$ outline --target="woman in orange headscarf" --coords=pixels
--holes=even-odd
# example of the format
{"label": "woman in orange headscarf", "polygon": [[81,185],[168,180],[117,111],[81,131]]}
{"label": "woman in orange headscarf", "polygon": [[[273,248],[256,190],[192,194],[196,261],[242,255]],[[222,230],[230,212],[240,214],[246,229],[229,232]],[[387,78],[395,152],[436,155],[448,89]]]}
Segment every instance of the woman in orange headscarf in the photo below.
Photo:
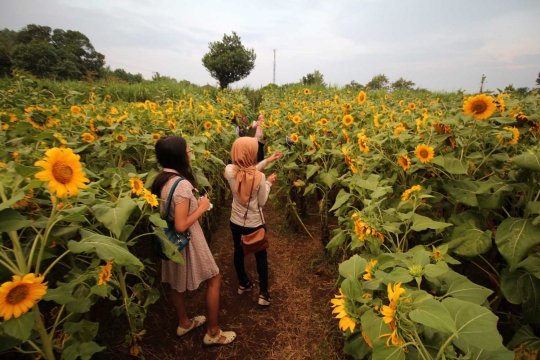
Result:
{"label": "woman in orange headscarf", "polygon": [[[267,178],[261,171],[270,163],[282,157],[279,151],[257,164],[258,142],[256,138],[248,137],[240,137],[233,144],[231,152],[232,163],[226,166],[225,173],[233,195],[233,199],[230,223],[234,245],[234,263],[239,283],[238,294],[253,290],[254,284],[248,279],[244,264],[244,255],[241,243],[241,236],[250,234],[263,227],[264,221],[261,207],[266,203],[271,187],[276,179],[276,174],[272,174]],[[270,306],[270,296],[268,290],[268,270],[267,253],[266,249],[255,253],[260,290],[258,303],[262,306]]]}

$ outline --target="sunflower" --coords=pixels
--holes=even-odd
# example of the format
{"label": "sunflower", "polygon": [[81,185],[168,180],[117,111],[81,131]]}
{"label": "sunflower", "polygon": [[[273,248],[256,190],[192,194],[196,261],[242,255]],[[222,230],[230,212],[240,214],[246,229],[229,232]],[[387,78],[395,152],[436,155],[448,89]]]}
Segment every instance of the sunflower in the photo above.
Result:
{"label": "sunflower", "polygon": [[415,154],[418,159],[423,163],[427,163],[432,161],[434,157],[434,149],[424,144],[422,144],[415,147]]}
{"label": "sunflower", "polygon": [[100,266],[101,270],[101,272],[98,277],[98,285],[106,285],[109,280],[110,280],[112,273],[111,273],[113,261],[107,261],[105,266]]}
{"label": "sunflower", "polygon": [[355,319],[355,313],[357,312],[355,308],[354,303],[345,296],[340,288],[339,290],[340,294],[335,296],[335,298],[331,300],[332,306],[335,309],[331,312],[337,314],[335,318],[340,319],[339,324],[339,328],[343,331],[349,329],[352,333],[356,327],[357,323],[361,319]]}
{"label": "sunflower", "polygon": [[416,106],[416,104],[412,102],[408,104],[408,109],[411,111],[415,110]]}
{"label": "sunflower", "polygon": [[219,104],[222,104],[223,102],[223,100],[221,98],[217,97],[216,99]]}
{"label": "sunflower", "polygon": [[116,141],[121,143],[125,141],[127,138],[126,136],[122,134],[119,134],[115,136],[115,139]]}
{"label": "sunflower", "polygon": [[399,124],[399,125],[395,127],[394,131],[394,135],[397,136],[398,136],[402,133],[406,132],[406,128],[402,125],[404,124]]}
{"label": "sunflower", "polygon": [[362,91],[359,92],[361,93],[359,93],[357,98],[358,102],[360,105],[364,104],[364,101],[365,103],[367,97],[366,92]]}
{"label": "sunflower", "polygon": [[132,188],[132,192],[136,195],[138,196],[142,194],[143,194],[145,188],[143,182],[137,177],[133,177],[129,179]]}
{"label": "sunflower", "polygon": [[311,93],[309,89],[305,88],[303,91],[304,94],[306,95],[310,95]]}
{"label": "sunflower", "polygon": [[156,195],[145,189],[143,190],[143,194],[147,203],[153,207],[157,207],[159,204],[158,200]]}
{"label": "sunflower", "polygon": [[34,163],[34,165],[46,169],[34,175],[37,179],[44,181],[48,181],[48,187],[57,197],[62,198],[78,195],[80,188],[86,188],[85,182],[90,182],[84,175],[80,161],[80,156],[73,153],[72,149],[51,148],[45,152],[45,158]]}
{"label": "sunflower", "polygon": [[301,117],[298,115],[296,115],[292,117],[292,121],[296,124],[299,124],[301,121]]}
{"label": "sunflower", "polygon": [[326,118],[322,118],[320,121],[320,124],[324,126],[328,124],[328,120]]}
{"label": "sunflower", "polygon": [[292,141],[296,143],[297,141],[298,143],[299,138],[297,134],[296,133],[292,133],[290,137]]}
{"label": "sunflower", "polygon": [[366,274],[363,275],[363,279],[366,280],[373,280],[373,276],[375,272],[377,264],[378,264],[378,260],[374,259],[370,260],[366,267]]}
{"label": "sunflower", "polygon": [[484,120],[489,118],[493,114],[496,109],[496,105],[493,97],[481,94],[476,96],[468,98],[465,102],[463,107],[463,111],[465,115],[475,114],[472,117],[477,120]]}
{"label": "sunflower", "polygon": [[387,94],[385,94],[384,99],[387,100],[389,99],[389,95]]}
{"label": "sunflower", "polygon": [[88,133],[83,133],[81,136],[83,141],[90,143],[94,141],[95,139],[95,138],[92,134]]}
{"label": "sunflower", "polygon": [[387,288],[388,293],[388,297],[390,301],[390,305],[383,305],[381,312],[383,316],[383,322],[389,325],[392,332],[388,334],[381,335],[379,338],[390,337],[387,341],[387,346],[389,346],[390,342],[394,345],[398,346],[404,343],[403,339],[399,336],[398,331],[398,325],[399,319],[396,312],[396,308],[399,306],[398,301],[400,300],[400,296],[405,293],[405,289],[401,288],[401,283],[395,283],[393,287],[390,283]]}
{"label": "sunflower", "polygon": [[402,196],[402,200],[405,201],[409,200],[410,197],[413,192],[418,192],[422,190],[422,186],[420,185],[415,185],[405,191]]}
{"label": "sunflower", "polygon": [[354,118],[350,115],[348,114],[343,117],[342,122],[345,126],[349,126],[354,122]]}
{"label": "sunflower", "polygon": [[161,135],[157,133],[152,133],[152,137],[156,140],[159,140],[161,137]]}
{"label": "sunflower", "polygon": [[0,287],[0,317],[4,317],[4,321],[8,321],[12,318],[18,318],[32,308],[47,292],[47,283],[42,283],[44,279],[42,276],[36,277],[35,274],[27,274],[23,277],[16,275],[12,275],[12,281],[5,282]]}
{"label": "sunflower", "polygon": [[210,121],[206,121],[203,126],[204,126],[204,128],[208,130],[209,129],[211,129],[213,125]]}
{"label": "sunflower", "polygon": [[81,112],[81,108],[77,106],[71,106],[70,111],[75,114],[77,115]]}
{"label": "sunflower", "polygon": [[193,98],[190,97],[189,100],[189,110],[193,110]]}
{"label": "sunflower", "polygon": [[367,143],[368,143],[368,138],[366,135],[362,134],[358,134],[357,136],[358,138],[358,142],[359,148],[361,152],[365,153],[369,152],[370,149]]}
{"label": "sunflower", "polygon": [[[512,139],[508,141],[505,142],[506,145],[513,145],[518,143],[519,138],[520,134],[518,129],[514,127],[506,127],[506,125],[503,129],[508,131],[512,133]],[[502,135],[498,133],[497,138],[498,138],[502,141]]]}
{"label": "sunflower", "polygon": [[400,155],[398,159],[398,164],[402,167],[404,171],[407,171],[411,166],[411,161],[407,155]]}
{"label": "sunflower", "polygon": [[434,248],[432,254],[432,255],[435,260],[439,260],[443,257],[444,253],[439,249]]}

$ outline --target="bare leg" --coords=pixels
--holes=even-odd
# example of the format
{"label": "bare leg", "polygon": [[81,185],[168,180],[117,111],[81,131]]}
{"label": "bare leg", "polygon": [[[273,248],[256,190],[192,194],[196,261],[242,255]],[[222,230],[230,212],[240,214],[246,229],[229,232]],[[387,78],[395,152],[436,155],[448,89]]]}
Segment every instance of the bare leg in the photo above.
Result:
{"label": "bare leg", "polygon": [[178,322],[179,326],[185,329],[190,328],[192,323],[188,316],[185,301],[185,292],[181,293],[173,289],[172,288],[171,295],[172,301],[178,317]]}
{"label": "bare leg", "polygon": [[[221,278],[221,274],[217,274],[217,275],[208,280],[207,281],[207,287],[206,304],[208,321],[207,322],[207,334],[212,337],[218,336],[220,330],[218,324],[219,306],[220,294]],[[220,343],[226,340],[222,335]]]}

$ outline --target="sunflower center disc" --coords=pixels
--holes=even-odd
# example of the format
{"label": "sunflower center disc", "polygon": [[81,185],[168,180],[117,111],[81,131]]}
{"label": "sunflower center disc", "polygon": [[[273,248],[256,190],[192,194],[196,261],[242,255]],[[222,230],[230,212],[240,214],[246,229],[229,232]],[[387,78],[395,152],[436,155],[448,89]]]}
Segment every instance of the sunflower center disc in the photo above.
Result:
{"label": "sunflower center disc", "polygon": [[486,104],[482,102],[478,103],[475,103],[473,107],[474,110],[477,114],[482,113],[486,110]]}
{"label": "sunflower center disc", "polygon": [[72,180],[73,174],[73,170],[66,162],[60,161],[54,164],[52,168],[52,172],[55,179],[57,181],[62,184],[66,184],[70,182]]}
{"label": "sunflower center disc", "polygon": [[420,152],[420,156],[423,158],[427,158],[429,155],[428,151],[424,149],[423,148]]}
{"label": "sunflower center disc", "polygon": [[5,301],[11,305],[15,305],[19,303],[23,300],[25,299],[29,292],[29,289],[27,285],[19,285],[11,290],[8,294]]}

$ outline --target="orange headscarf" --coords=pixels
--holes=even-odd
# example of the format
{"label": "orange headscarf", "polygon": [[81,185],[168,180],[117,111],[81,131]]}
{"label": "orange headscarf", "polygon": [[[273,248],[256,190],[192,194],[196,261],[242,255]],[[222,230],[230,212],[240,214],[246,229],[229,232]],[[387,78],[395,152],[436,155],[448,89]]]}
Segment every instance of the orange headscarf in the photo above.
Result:
{"label": "orange headscarf", "polygon": [[262,179],[262,173],[256,170],[256,160],[258,149],[258,142],[256,138],[248,137],[240,137],[233,143],[231,151],[231,158],[235,167],[233,174],[236,180],[235,189],[238,195],[241,204],[246,204],[250,198],[252,189],[256,189]]}

